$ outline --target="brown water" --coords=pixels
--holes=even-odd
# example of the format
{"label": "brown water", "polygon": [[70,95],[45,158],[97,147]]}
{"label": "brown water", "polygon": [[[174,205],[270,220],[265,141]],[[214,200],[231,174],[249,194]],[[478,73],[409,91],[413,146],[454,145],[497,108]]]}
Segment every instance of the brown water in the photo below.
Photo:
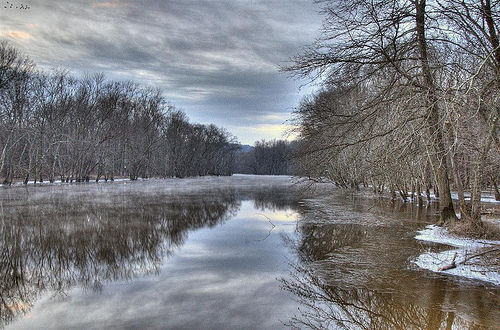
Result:
{"label": "brown water", "polygon": [[425,224],[436,220],[437,211],[434,207],[424,208],[415,207],[409,204],[394,204],[384,199],[362,198],[358,193],[337,192],[306,202],[310,210],[302,212],[300,232],[291,244],[300,257],[301,262],[296,263],[294,275],[281,281],[285,288],[296,295],[303,306],[303,312],[296,316],[290,324],[299,328],[335,329],[339,328],[354,329],[500,329],[500,288],[492,284],[434,273],[420,269],[411,262],[419,252],[430,249],[436,251],[450,248],[442,245],[422,243],[414,239],[415,231],[421,229]]}
{"label": "brown water", "polygon": [[307,328],[430,329],[495,328],[499,322],[500,289],[487,284],[431,273],[419,269],[410,262],[424,249],[444,247],[419,243],[413,239],[414,233],[435,219],[435,211],[366,198],[337,190],[325,193],[297,191],[285,177],[236,176],[231,178],[210,178],[6,188],[0,190],[0,273],[0,324],[7,328],[22,329],[78,328],[247,329]]}

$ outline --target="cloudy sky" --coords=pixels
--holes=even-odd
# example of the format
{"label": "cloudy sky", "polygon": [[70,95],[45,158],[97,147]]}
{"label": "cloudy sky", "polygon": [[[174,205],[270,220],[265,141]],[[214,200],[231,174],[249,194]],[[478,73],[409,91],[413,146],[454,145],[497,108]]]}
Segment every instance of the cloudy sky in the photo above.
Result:
{"label": "cloudy sky", "polygon": [[[317,35],[321,21],[318,6],[311,0],[78,0],[29,0],[25,3],[1,0],[0,5],[0,38],[9,40],[13,45],[28,55],[43,69],[66,68],[78,77],[86,73],[104,72],[108,78],[115,80],[132,80],[139,83],[160,87],[171,104],[186,112],[191,122],[206,124],[212,123],[225,128],[238,137],[239,141],[246,144],[262,139],[281,138],[292,110],[309,88],[299,88],[305,81],[297,81],[278,71],[279,67],[300,52],[300,47],[310,44]],[[30,9],[15,9],[22,6]]]}

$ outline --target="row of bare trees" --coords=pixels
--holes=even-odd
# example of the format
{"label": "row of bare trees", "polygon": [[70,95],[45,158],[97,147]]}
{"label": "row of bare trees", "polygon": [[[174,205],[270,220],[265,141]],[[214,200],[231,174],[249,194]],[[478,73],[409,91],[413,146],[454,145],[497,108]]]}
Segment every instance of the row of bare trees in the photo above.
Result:
{"label": "row of bare trees", "polygon": [[[481,224],[481,189],[490,182],[498,192],[496,184],[500,178],[500,101],[500,3],[488,0],[463,1],[459,0],[412,0],[408,1],[386,0],[319,0],[325,19],[320,37],[301,54],[294,58],[292,64],[284,69],[299,77],[307,77],[322,86],[321,91],[303,100],[295,113],[300,135],[304,142],[299,153],[299,166],[301,173],[313,177],[327,177],[344,186],[356,186],[362,183],[369,183],[377,190],[390,189],[394,195],[397,191],[405,199],[412,192],[421,201],[432,187],[440,199],[440,223],[452,223],[457,219],[450,191],[455,188],[459,196],[462,216],[477,224]],[[465,198],[467,189],[471,195],[468,207]]]}
{"label": "row of bare trees", "polygon": [[140,177],[179,177],[205,175],[232,175],[235,151],[237,144],[236,139],[223,129],[213,126],[191,124],[183,112],[178,111],[168,104],[158,89],[143,87],[131,82],[119,82],[107,80],[102,74],[89,75],[81,79],[76,79],[66,72],[58,71],[49,74],[37,70],[33,62],[6,41],[0,41],[0,176],[4,184],[11,184],[14,180],[31,181],[56,180],[80,182],[103,178],[113,180],[115,176],[127,176],[134,180]]}
{"label": "row of bare trees", "polygon": [[291,161],[293,154],[297,148],[297,141],[278,140],[274,139],[269,141],[263,140],[255,142],[254,146],[249,150],[239,153],[236,158],[236,170],[238,173],[264,175],[289,175],[293,173],[293,165]]}

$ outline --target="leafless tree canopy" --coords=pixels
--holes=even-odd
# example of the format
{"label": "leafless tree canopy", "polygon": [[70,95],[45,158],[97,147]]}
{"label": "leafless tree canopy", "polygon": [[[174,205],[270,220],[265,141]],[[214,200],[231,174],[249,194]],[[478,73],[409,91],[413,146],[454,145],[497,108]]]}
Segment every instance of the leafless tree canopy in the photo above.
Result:
{"label": "leafless tree canopy", "polygon": [[75,79],[69,73],[61,71],[50,74],[37,71],[33,62],[5,41],[0,41],[0,176],[4,184],[10,184],[15,180],[27,181],[60,180],[67,182],[105,179],[113,180],[115,176],[127,176],[134,180],[140,177],[178,177],[208,175],[229,175],[233,173],[235,151],[237,147],[237,139],[224,130],[213,125],[197,125],[189,123],[185,115],[168,104],[158,89],[140,86],[132,82],[117,82],[108,80],[101,74],[90,75],[82,79]]}
{"label": "leafless tree canopy", "polygon": [[[450,190],[455,188],[459,193],[461,214],[480,227],[481,189],[492,184],[498,193],[500,149],[499,109],[500,55],[499,39],[500,3],[487,0],[469,1],[442,0],[437,1],[415,0],[411,1],[321,0],[324,22],[320,37],[283,69],[295,76],[308,78],[321,86],[320,91],[304,99],[295,112],[295,117],[302,143],[298,154],[300,173],[313,178],[328,178],[343,186],[357,187],[361,184],[369,184],[377,191],[390,190],[394,197],[399,193],[404,200],[414,195],[419,202],[429,197],[432,189],[440,199],[441,222],[454,222],[456,218]],[[472,200],[467,204],[465,196],[468,189]]]}
{"label": "leafless tree canopy", "polygon": [[256,142],[250,150],[239,153],[236,158],[236,170],[238,173],[264,175],[289,175],[293,173],[293,167],[292,156],[297,148],[297,141],[273,140],[268,141],[264,140]]}

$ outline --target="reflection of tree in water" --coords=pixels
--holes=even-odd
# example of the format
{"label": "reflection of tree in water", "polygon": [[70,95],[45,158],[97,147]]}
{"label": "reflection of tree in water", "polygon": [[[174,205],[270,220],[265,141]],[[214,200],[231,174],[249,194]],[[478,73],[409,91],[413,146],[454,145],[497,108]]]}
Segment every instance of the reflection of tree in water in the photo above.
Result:
{"label": "reflection of tree in water", "polygon": [[109,203],[92,200],[59,199],[46,201],[27,206],[15,201],[12,205],[2,205],[0,228],[0,326],[8,324],[19,314],[27,311],[42,292],[50,290],[63,295],[70,287],[78,284],[88,289],[100,290],[105,282],[131,279],[139,275],[157,272],[162,261],[185,242],[189,231],[204,227],[213,227],[236,213],[240,206],[234,191],[220,189],[215,192],[206,192],[201,195],[160,195],[156,196],[124,195],[113,197]]}
{"label": "reflection of tree in water", "polygon": [[323,260],[329,257],[331,253],[345,246],[353,246],[359,243],[362,239],[366,237],[366,232],[364,231],[362,226],[354,224],[340,224],[334,225],[310,223],[307,223],[300,226],[302,235],[298,248],[299,254],[302,260],[314,260],[316,261]]}
{"label": "reflection of tree in water", "polygon": [[287,190],[280,187],[270,187],[272,188],[259,190],[252,195],[252,199],[254,200],[254,208],[261,211],[268,210],[273,212],[286,210],[291,208],[293,210],[297,210],[299,207],[298,200],[297,196],[293,194],[293,191]]}
{"label": "reflection of tree in water", "polygon": [[314,275],[310,269],[295,265],[296,271],[290,279],[281,279],[283,288],[294,294],[303,307],[300,309],[302,314],[293,318],[288,325],[293,328],[328,329],[489,329],[462,318],[452,311],[444,311],[431,305],[423,307],[409,299],[401,299],[393,293],[379,292],[365,288],[342,288],[326,284],[319,276]]}
{"label": "reflection of tree in water", "polygon": [[[487,296],[481,289],[464,290],[459,286],[439,278],[424,278],[407,268],[408,260],[419,248],[418,244],[408,232],[407,225],[401,225],[401,220],[413,223],[412,219],[427,218],[426,212],[392,205],[384,212],[396,215],[397,221],[392,225],[364,225],[358,220],[363,214],[345,212],[345,208],[335,208],[329,213],[316,210],[305,211],[295,236],[286,237],[287,243],[294,254],[298,255],[297,263],[292,265],[295,270],[290,277],[281,279],[283,288],[293,293],[302,305],[300,314],[289,322],[293,328],[336,329],[488,329],[474,323],[494,325],[498,298]],[[358,208],[365,207],[359,203]],[[328,221],[318,218],[325,217]]]}

